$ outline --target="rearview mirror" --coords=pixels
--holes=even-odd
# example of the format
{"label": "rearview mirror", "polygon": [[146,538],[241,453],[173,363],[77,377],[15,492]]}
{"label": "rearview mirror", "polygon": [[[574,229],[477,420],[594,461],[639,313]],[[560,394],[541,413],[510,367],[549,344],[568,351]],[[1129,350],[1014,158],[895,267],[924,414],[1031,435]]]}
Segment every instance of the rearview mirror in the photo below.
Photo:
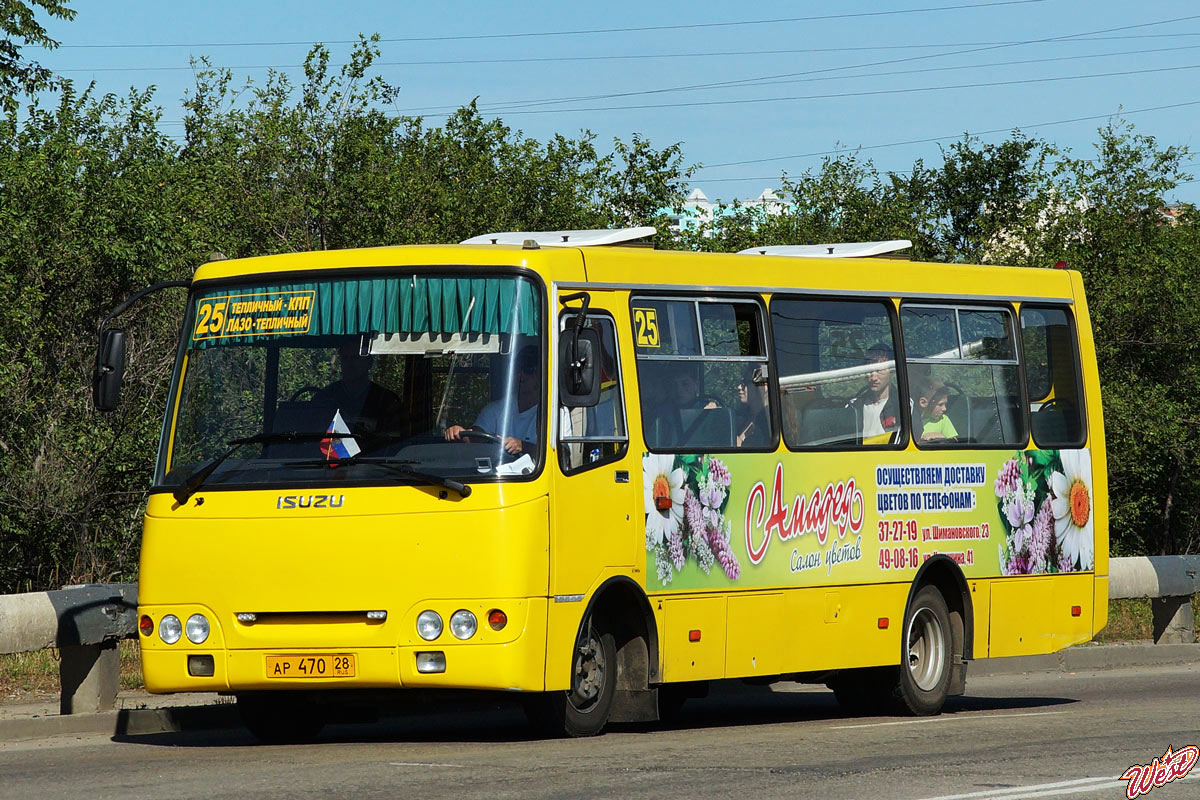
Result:
{"label": "rearview mirror", "polygon": [[601,349],[599,335],[596,330],[587,328],[564,331],[559,348],[559,387],[561,404],[570,407],[593,407],[598,403],[600,394],[599,363]]}
{"label": "rearview mirror", "polygon": [[114,410],[118,403],[125,366],[125,331],[118,329],[105,329],[101,332],[95,371],[93,377],[93,401],[97,410],[106,412]]}

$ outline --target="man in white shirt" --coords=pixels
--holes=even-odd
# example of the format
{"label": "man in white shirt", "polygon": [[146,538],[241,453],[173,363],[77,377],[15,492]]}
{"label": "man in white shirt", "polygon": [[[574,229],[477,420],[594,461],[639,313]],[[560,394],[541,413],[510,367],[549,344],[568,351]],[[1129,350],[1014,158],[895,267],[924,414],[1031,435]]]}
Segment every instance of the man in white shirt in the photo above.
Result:
{"label": "man in white shirt", "polygon": [[867,361],[879,366],[866,375],[866,387],[846,405],[856,410],[863,444],[884,444],[895,438],[895,433],[900,429],[899,408],[896,391],[892,381],[894,370],[894,354],[889,344],[881,342],[870,347],[865,353]]}
{"label": "man in white shirt", "polygon": [[489,403],[482,408],[471,428],[455,425],[448,427],[444,433],[446,441],[460,441],[464,436],[469,439],[472,428],[501,437],[504,449],[514,457],[527,452],[533,459],[537,457],[539,403],[541,394],[539,355],[537,345],[528,345],[520,350],[517,356],[516,392]]}

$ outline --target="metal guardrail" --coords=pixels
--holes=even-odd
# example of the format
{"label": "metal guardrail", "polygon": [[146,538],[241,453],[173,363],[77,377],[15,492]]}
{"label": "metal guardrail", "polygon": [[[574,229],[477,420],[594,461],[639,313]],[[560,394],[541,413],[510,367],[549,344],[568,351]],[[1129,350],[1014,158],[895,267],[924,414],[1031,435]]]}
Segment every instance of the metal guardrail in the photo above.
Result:
{"label": "metal guardrail", "polygon": [[[108,710],[114,707],[118,685],[119,661],[116,644],[120,639],[137,637],[137,584],[71,586],[58,591],[0,595],[0,655],[58,647],[61,652],[60,674],[62,682],[60,709],[63,714]],[[1200,555],[1120,558],[1110,558],[1109,599],[1151,598],[1156,644],[1193,643],[1195,639],[1191,596],[1200,593]]]}
{"label": "metal guardrail", "polygon": [[65,714],[110,710],[114,707],[119,681],[119,659],[117,641],[137,635],[137,584],[93,584],[52,591],[0,596],[0,654],[25,652],[57,647],[60,651],[60,713]]}

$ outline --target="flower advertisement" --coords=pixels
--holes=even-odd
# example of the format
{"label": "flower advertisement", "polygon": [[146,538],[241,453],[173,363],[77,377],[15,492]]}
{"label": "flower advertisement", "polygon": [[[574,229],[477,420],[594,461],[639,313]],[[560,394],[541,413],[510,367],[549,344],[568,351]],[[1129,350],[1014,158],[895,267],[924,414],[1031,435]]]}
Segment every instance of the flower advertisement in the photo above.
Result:
{"label": "flower advertisement", "polygon": [[1002,524],[1006,533],[1005,539],[997,544],[1001,570],[1004,575],[1038,574],[1092,570],[1094,566],[1094,546],[1090,457],[1088,451],[1019,451],[1003,464],[995,481],[995,490]]}
{"label": "flower advertisement", "polygon": [[729,501],[730,473],[722,460],[714,456],[679,456],[646,454],[643,458],[646,518],[646,549],[652,554],[659,583],[665,587],[690,562],[704,574],[709,575],[715,566],[732,582],[740,576],[740,564],[731,547],[732,522],[723,514]]}
{"label": "flower advertisement", "polygon": [[910,580],[922,563],[937,553],[952,558],[969,578],[1084,571],[1094,569],[1094,508],[1090,456],[1087,450],[1031,450],[1027,451],[781,454],[770,453],[672,454],[642,453],[647,589],[655,590],[818,585]]}

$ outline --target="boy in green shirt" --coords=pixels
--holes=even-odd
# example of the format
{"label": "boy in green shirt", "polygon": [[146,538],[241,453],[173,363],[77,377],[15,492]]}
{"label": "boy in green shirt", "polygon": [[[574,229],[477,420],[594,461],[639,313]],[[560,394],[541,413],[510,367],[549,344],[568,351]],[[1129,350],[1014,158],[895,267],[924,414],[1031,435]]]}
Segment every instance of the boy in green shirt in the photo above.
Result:
{"label": "boy in green shirt", "polygon": [[921,413],[923,424],[920,442],[928,442],[958,438],[958,434],[951,420],[946,414],[949,391],[945,385],[931,379],[919,392],[918,403]]}

